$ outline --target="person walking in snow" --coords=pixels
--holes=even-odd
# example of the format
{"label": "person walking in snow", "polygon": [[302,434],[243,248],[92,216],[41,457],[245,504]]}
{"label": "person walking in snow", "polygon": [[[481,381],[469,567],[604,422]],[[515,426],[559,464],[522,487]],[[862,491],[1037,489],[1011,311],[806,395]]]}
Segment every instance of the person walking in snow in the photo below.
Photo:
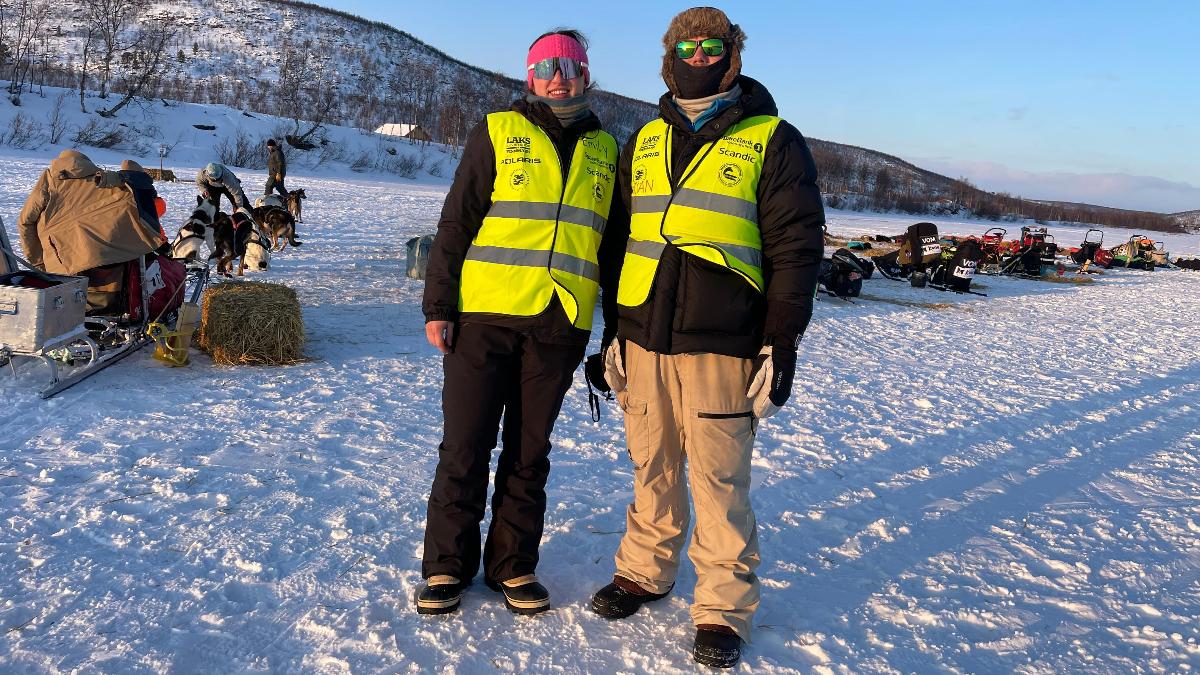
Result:
{"label": "person walking in snow", "polygon": [[[422,569],[425,581],[414,597],[418,613],[439,614],[455,611],[482,562],[485,584],[503,595],[509,610],[530,615],[549,608],[549,592],[535,577],[544,520],[551,431],[589,338],[598,293],[614,282],[624,240],[605,240],[619,148],[590,109],[587,91],[590,80],[585,39],[575,30],[561,30],[539,36],[527,53],[528,92],[507,111],[491,113],[470,134],[442,212],[427,269],[423,304],[428,342],[444,354],[443,435],[429,500]],[[502,419],[502,447],[497,464],[490,526],[481,552],[480,524],[485,512],[490,460]]]}
{"label": "person walking in snow", "polygon": [[287,169],[287,160],[282,150],[273,138],[267,140],[266,145],[268,153],[267,168],[268,175],[264,190],[264,196],[271,195],[273,190],[278,193],[286,206],[288,193],[284,185]]}
{"label": "person walking in snow", "polygon": [[250,204],[238,179],[234,173],[222,164],[218,163],[210,163],[197,174],[196,182],[200,195],[214,204],[220,210],[220,196],[225,196],[231,204],[235,212],[240,209],[249,210]]}
{"label": "person walking in snow", "polygon": [[693,658],[704,666],[731,667],[737,663],[760,597],[756,570],[760,560],[755,518],[750,501],[751,456],[758,420],[775,414],[790,396],[799,340],[809,321],[822,253],[824,214],[813,160],[802,134],[781,118],[766,86],[740,73],[746,34],[719,9],[700,6],[674,16],[663,39],[662,75],[669,91],[659,100],[660,117],[646,124],[625,146],[619,165],[620,196],[631,215],[627,222],[610,221],[610,230],[627,227],[628,241],[617,294],[618,338],[605,350],[605,376],[624,412],[629,455],[634,466],[634,493],[616,558],[614,582],[594,593],[592,609],[609,620],[631,616],[642,604],[665,597],[674,587],[689,518],[688,481],[697,517],[689,552],[698,574],[691,614],[696,627]]}

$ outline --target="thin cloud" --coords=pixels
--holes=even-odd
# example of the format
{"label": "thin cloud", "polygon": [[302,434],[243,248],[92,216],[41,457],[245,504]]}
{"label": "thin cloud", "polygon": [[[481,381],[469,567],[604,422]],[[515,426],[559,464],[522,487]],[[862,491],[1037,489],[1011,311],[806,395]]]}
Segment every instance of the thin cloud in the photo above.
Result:
{"label": "thin cloud", "polygon": [[1087,174],[1064,172],[1034,172],[1017,169],[993,162],[975,161],[959,161],[929,158],[913,160],[919,166],[952,177],[965,176],[978,186],[989,191],[1001,191],[1031,199],[1080,202],[1104,206],[1169,213],[1200,209],[1200,188],[1185,182],[1171,181],[1159,177],[1114,173]]}

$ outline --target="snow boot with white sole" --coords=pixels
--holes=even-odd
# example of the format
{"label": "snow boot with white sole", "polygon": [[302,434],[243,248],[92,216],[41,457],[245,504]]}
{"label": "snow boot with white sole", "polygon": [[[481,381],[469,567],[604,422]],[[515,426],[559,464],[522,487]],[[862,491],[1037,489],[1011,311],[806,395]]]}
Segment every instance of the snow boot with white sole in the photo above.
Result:
{"label": "snow boot with white sole", "polygon": [[466,586],[458,578],[447,575],[436,575],[429,578],[424,585],[419,588],[414,599],[418,613],[428,615],[435,615],[451,613],[458,609]]}
{"label": "snow boot with white sole", "polygon": [[506,605],[510,611],[523,615],[531,615],[546,611],[550,605],[549,591],[537,581],[536,575],[529,574],[502,582],[487,581],[487,585],[494,590],[503,593]]}

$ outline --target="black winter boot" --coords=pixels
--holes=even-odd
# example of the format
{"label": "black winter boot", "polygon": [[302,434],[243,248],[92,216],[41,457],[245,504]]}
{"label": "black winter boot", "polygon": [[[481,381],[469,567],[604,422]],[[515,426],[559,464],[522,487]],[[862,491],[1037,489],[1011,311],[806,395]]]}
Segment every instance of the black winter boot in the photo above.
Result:
{"label": "black winter boot", "polygon": [[742,641],[730,628],[720,625],[700,624],[697,628],[694,644],[693,653],[694,660],[701,665],[718,668],[731,668],[735,666],[740,658]]}
{"label": "black winter boot", "polygon": [[594,612],[605,618],[612,620],[625,618],[637,612],[641,605],[666,597],[670,591],[659,594],[647,591],[634,582],[619,576],[614,576],[614,582],[597,591],[592,598],[591,606]]}
{"label": "black winter boot", "polygon": [[414,599],[418,613],[428,615],[447,614],[458,609],[466,585],[455,577],[447,575],[436,575],[429,578],[424,585],[419,588]]}
{"label": "black winter boot", "polygon": [[536,575],[530,574],[502,582],[487,581],[487,585],[493,590],[503,593],[506,605],[510,611],[523,615],[531,615],[546,611],[550,605],[550,598],[548,590],[538,582]]}

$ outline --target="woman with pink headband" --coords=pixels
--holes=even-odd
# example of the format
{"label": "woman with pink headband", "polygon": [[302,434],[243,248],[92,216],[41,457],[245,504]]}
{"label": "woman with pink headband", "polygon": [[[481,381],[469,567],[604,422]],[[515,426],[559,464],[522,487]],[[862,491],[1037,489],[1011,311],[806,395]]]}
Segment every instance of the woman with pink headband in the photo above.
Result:
{"label": "woman with pink headband", "polygon": [[[486,586],[502,593],[508,609],[521,614],[536,614],[550,607],[550,594],[535,575],[544,520],[551,431],[588,342],[601,286],[613,320],[604,322],[607,341],[615,330],[615,283],[625,243],[604,238],[614,186],[618,147],[590,109],[587,93],[591,80],[585,40],[576,30],[561,30],[541,35],[529,48],[526,63],[527,92],[506,111],[489,114],[471,133],[444,206],[428,266],[423,304],[428,342],[444,354],[443,435],[429,500],[422,569],[425,582],[416,592],[415,605],[422,615],[455,612],[482,562]],[[490,528],[481,548],[480,524],[485,512],[490,460],[500,432],[503,444],[497,463]]]}

